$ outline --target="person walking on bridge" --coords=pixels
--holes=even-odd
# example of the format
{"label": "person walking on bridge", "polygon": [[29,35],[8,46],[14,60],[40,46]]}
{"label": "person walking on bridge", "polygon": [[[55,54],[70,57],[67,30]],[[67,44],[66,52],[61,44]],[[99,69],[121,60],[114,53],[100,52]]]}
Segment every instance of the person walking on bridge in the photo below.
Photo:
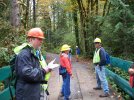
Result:
{"label": "person walking on bridge", "polygon": [[[106,58],[106,54],[105,50],[101,45],[101,39],[100,38],[96,38],[94,41],[95,47],[96,48],[95,51],[93,59],[93,63],[95,67],[96,77],[97,83],[97,87],[93,88],[95,90],[101,90],[103,88],[104,94],[100,95],[100,97],[108,97],[109,95],[109,89],[108,84],[105,73]],[[102,88],[101,87],[102,85]]]}

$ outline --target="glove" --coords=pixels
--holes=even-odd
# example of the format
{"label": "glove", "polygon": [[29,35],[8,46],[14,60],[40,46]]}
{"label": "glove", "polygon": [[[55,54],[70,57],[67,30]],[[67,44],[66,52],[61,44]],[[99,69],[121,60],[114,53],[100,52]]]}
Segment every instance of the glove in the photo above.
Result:
{"label": "glove", "polygon": [[47,66],[48,69],[52,69],[53,70],[55,68],[61,66],[58,64],[54,64],[54,63],[56,59],[56,58],[50,62]]}

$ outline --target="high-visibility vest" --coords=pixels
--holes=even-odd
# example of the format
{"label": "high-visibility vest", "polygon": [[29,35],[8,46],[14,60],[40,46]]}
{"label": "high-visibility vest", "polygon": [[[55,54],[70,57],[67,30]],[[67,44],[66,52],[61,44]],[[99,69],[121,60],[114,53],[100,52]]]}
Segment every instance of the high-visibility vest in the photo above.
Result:
{"label": "high-visibility vest", "polygon": [[[42,68],[44,68],[48,65],[47,64],[43,56],[41,54],[41,57],[40,64]],[[45,79],[44,80],[48,82],[48,81],[50,77],[50,72],[45,75]],[[45,90],[47,90],[48,86],[48,84],[42,84],[42,88]]]}
{"label": "high-visibility vest", "polygon": [[97,50],[96,48],[94,55],[93,60],[94,65],[95,63],[99,63],[100,61],[100,54],[99,56],[100,49]]}
{"label": "high-visibility vest", "polygon": [[27,46],[31,47],[31,45],[27,43],[23,43],[23,44],[14,48],[14,52],[17,56],[21,51],[21,50]]}
{"label": "high-visibility vest", "polygon": [[[31,45],[27,43],[23,43],[22,45],[18,46],[14,49],[14,52],[17,56],[21,51],[21,50],[27,46],[31,47]],[[43,68],[47,66],[47,64],[45,60],[41,54],[40,53],[41,59],[38,58],[41,66]],[[48,81],[50,77],[50,73],[48,73],[45,75],[45,79],[43,80]],[[48,88],[48,84],[42,84],[43,89],[46,90]]]}

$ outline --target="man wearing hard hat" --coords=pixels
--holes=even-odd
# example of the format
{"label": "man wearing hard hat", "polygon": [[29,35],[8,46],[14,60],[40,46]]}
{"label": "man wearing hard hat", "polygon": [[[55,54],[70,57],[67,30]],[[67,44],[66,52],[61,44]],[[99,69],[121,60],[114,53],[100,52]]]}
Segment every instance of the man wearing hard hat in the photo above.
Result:
{"label": "man wearing hard hat", "polygon": [[44,83],[43,84],[43,88],[47,89],[46,88],[47,84],[47,80],[50,76],[49,72],[52,70],[55,65],[56,64],[52,64],[52,63],[47,65],[40,52],[39,51],[44,38],[44,34],[42,30],[39,28],[33,28],[29,30],[27,35],[28,43],[24,43],[21,45],[15,48],[14,51],[17,56],[16,55],[15,65],[15,69],[17,78],[16,85],[16,100],[40,100],[40,93],[41,91],[40,84]]}
{"label": "man wearing hard hat", "polygon": [[65,44],[61,47],[60,62],[60,70],[58,71],[62,72],[61,76],[62,74],[63,82],[62,86],[61,95],[59,96],[64,96],[64,100],[69,100],[69,97],[71,93],[70,90],[70,76],[72,76],[72,68],[70,60],[68,56],[69,50],[70,50],[70,46],[66,44]]}
{"label": "man wearing hard hat", "polygon": [[94,41],[95,47],[96,48],[93,59],[93,63],[95,67],[96,77],[97,83],[97,87],[93,88],[95,90],[99,90],[103,89],[104,93],[105,94],[100,95],[100,97],[108,97],[109,95],[109,90],[108,83],[106,79],[105,71],[106,59],[106,53],[104,49],[101,45],[101,39],[100,38],[96,38]]}

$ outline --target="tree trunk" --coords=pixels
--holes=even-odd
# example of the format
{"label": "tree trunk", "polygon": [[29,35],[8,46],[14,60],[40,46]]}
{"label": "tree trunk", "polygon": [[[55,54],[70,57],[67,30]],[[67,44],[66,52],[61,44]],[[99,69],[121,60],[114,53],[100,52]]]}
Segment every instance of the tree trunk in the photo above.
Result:
{"label": "tree trunk", "polygon": [[30,0],[29,1],[29,5],[30,3],[29,8],[29,27],[32,27],[32,11],[31,13],[32,6],[31,5],[32,1]]}
{"label": "tree trunk", "polygon": [[36,27],[36,4],[35,0],[33,0],[33,27]]}
{"label": "tree trunk", "polygon": [[96,0],[96,15],[98,15],[98,0]]}
{"label": "tree trunk", "polygon": [[26,12],[25,19],[25,23],[24,28],[27,29],[28,25],[29,20],[28,22],[29,10],[29,0],[27,0]]}
{"label": "tree trunk", "polygon": [[[87,8],[84,7],[82,0],[77,0],[78,5],[80,13],[80,17],[81,27],[82,34],[84,38],[84,51],[87,56],[88,54],[88,41],[87,37],[88,39],[88,35],[89,21],[89,16],[90,10],[89,12],[90,8],[89,10],[90,5],[89,7],[90,3],[90,0],[87,1]],[[86,10],[85,11],[85,9],[86,9]]]}
{"label": "tree trunk", "polygon": [[[53,25],[51,25],[52,27],[52,32],[55,32],[56,30],[56,18],[55,11],[55,7],[54,3],[51,7],[53,11],[52,12],[52,16],[53,20],[51,24]],[[57,11],[58,15],[57,15],[59,18],[59,11],[58,13]],[[58,20],[59,22],[59,19]]]}
{"label": "tree trunk", "polygon": [[17,27],[20,25],[19,12],[19,7],[17,3],[17,0],[12,0],[11,3],[12,8],[11,9],[11,25]]}
{"label": "tree trunk", "polygon": [[111,1],[108,6],[107,14],[105,15],[108,15],[110,10],[111,5]]}
{"label": "tree trunk", "polygon": [[73,14],[74,25],[75,31],[76,43],[78,47],[80,47],[79,38],[78,25],[78,24],[77,11],[74,11]]}
{"label": "tree trunk", "polygon": [[84,18],[84,22],[83,25],[84,23],[83,29],[84,27],[83,32],[84,37],[85,49],[85,54],[88,55],[88,48],[89,50],[88,45],[89,47],[88,42],[89,42],[88,39],[88,30],[89,26],[88,23],[89,25],[88,16],[87,14],[85,20]]}
{"label": "tree trunk", "polygon": [[103,16],[105,16],[106,10],[106,8],[108,0],[106,0],[104,5],[103,12]]}
{"label": "tree trunk", "polygon": [[91,0],[91,17],[93,14],[93,9],[94,11],[93,5],[94,7],[93,2],[93,0]]}

